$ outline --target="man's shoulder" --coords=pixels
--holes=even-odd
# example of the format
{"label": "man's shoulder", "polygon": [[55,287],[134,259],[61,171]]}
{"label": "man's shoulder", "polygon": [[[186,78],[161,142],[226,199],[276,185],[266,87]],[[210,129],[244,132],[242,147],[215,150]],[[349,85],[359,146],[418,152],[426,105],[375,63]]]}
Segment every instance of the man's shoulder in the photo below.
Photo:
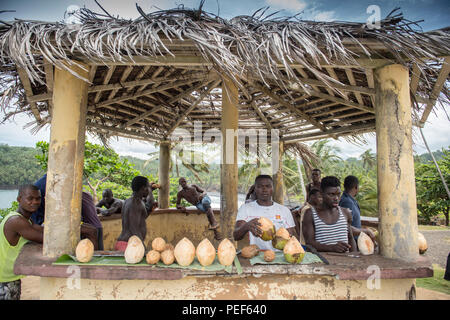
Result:
{"label": "man's shoulder", "polygon": [[275,208],[278,210],[283,210],[281,211],[289,212],[290,214],[290,209],[287,207],[281,204],[274,201],[273,203]]}
{"label": "man's shoulder", "polygon": [[343,206],[349,206],[353,205],[353,202],[351,198],[345,193],[343,193],[340,200],[339,205],[341,206],[345,205]]}

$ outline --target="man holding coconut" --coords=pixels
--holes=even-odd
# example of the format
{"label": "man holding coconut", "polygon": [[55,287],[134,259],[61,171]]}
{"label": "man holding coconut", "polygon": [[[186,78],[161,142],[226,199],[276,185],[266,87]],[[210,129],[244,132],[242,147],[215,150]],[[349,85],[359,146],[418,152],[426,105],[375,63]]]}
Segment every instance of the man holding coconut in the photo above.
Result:
{"label": "man holding coconut", "polygon": [[264,241],[261,237],[263,234],[262,226],[259,221],[260,218],[265,218],[271,221],[277,230],[281,228],[286,228],[290,235],[295,235],[295,224],[290,210],[286,207],[277,203],[272,200],[273,188],[273,181],[271,176],[267,175],[259,175],[255,180],[255,188],[256,200],[252,202],[246,203],[241,206],[238,211],[233,236],[236,241],[241,240],[248,232],[250,240],[250,245],[256,244],[260,250],[269,250],[278,251],[273,246],[271,241]]}

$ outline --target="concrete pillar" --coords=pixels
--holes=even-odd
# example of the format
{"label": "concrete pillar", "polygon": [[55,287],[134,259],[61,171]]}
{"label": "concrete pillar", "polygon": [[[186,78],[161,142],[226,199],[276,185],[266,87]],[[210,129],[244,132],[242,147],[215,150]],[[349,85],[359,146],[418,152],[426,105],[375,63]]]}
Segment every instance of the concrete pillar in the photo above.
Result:
{"label": "concrete pillar", "polygon": [[238,172],[237,151],[238,141],[237,137],[238,123],[238,89],[234,83],[229,79],[224,79],[222,86],[222,117],[221,121],[222,143],[221,185],[221,207],[220,226],[222,236],[231,239],[233,233],[238,207],[237,189],[238,185]]}
{"label": "concrete pillar", "polygon": [[[43,254],[48,257],[56,257],[62,254],[73,254],[80,237],[82,179],[83,175],[86,115],[87,111],[87,103],[88,83],[76,77],[66,70],[55,68],[53,95],[53,107],[48,161],[45,214]],[[76,66],[71,66],[72,70],[83,77],[88,78],[88,70],[84,70]]]}
{"label": "concrete pillar", "polygon": [[278,143],[278,153],[274,153],[271,155],[275,158],[271,160],[273,161],[271,162],[276,162],[277,166],[276,167],[276,172],[273,176],[273,201],[274,201],[280,204],[284,204],[284,197],[283,174],[283,169],[282,171],[283,165],[284,144],[281,140]]}
{"label": "concrete pillar", "polygon": [[415,261],[419,256],[417,234],[418,230],[416,198],[414,166],[412,150],[412,124],[408,69],[400,65],[389,65],[375,70],[376,110],[377,160],[380,251],[384,257]]}
{"label": "concrete pillar", "polygon": [[160,188],[158,192],[158,198],[159,208],[164,209],[169,208],[170,202],[170,181],[169,177],[170,159],[170,142],[163,141],[160,145],[159,166],[159,180]]}

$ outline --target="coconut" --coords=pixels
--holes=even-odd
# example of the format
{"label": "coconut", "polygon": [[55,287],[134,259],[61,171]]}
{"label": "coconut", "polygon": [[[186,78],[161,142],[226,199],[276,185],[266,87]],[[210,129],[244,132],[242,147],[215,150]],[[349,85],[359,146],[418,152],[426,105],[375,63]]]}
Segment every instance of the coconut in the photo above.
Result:
{"label": "coconut", "polygon": [[77,260],[80,262],[84,263],[89,262],[92,258],[94,251],[94,246],[92,242],[88,239],[87,238],[82,240],[78,243],[78,244],[75,251]]}
{"label": "coconut", "polygon": [[179,241],[175,247],[174,252],[175,258],[178,264],[182,266],[189,266],[193,261],[195,257],[195,251],[196,253],[195,247],[190,240],[185,237],[181,240]]}
{"label": "coconut", "polygon": [[418,236],[419,252],[420,254],[424,254],[428,248],[426,239],[422,233],[418,232]]}
{"label": "coconut", "polygon": [[160,259],[161,255],[159,251],[155,250],[152,250],[148,252],[146,256],[146,262],[149,264],[156,264]]}
{"label": "coconut", "polygon": [[159,237],[158,237],[153,240],[151,245],[152,249],[157,251],[160,252],[164,251],[166,244],[165,240],[163,238]]}
{"label": "coconut", "polygon": [[166,243],[166,244],[163,251],[168,250],[172,250],[172,251],[174,250],[174,246],[170,243]]}
{"label": "coconut", "polygon": [[214,261],[216,256],[216,251],[214,247],[211,243],[207,238],[204,238],[199,244],[196,249],[196,256],[199,262],[202,266],[207,266],[211,265]]}
{"label": "coconut", "polygon": [[283,250],[285,245],[288,241],[290,239],[290,235],[286,228],[279,228],[276,232],[275,236],[272,240],[272,244],[274,248],[281,250]]}
{"label": "coconut", "polygon": [[285,245],[283,250],[284,256],[286,261],[290,263],[301,263],[305,255],[305,252],[301,245],[295,236],[292,236]]}
{"label": "coconut", "polygon": [[174,251],[170,249],[166,249],[168,250],[164,250],[161,254],[161,258],[162,262],[166,265],[170,265],[170,264],[174,263],[175,260]]}
{"label": "coconut", "polygon": [[217,252],[219,263],[225,266],[231,266],[233,262],[236,255],[236,251],[235,247],[231,241],[229,239],[225,238],[220,243],[218,247],[218,254]]}
{"label": "coconut", "polygon": [[271,250],[266,250],[264,253],[264,259],[266,262],[270,262],[274,260],[275,258],[275,252]]}
{"label": "coconut", "polygon": [[259,252],[259,247],[256,245],[251,245],[244,247],[241,251],[241,256],[248,259],[252,258],[258,254]]}
{"label": "coconut", "polygon": [[363,232],[361,232],[358,237],[358,239],[357,244],[360,252],[364,255],[370,255],[374,253],[374,244],[370,237],[365,233]]}
{"label": "coconut", "polygon": [[145,252],[145,248],[141,240],[138,236],[134,235],[129,238],[124,254],[125,260],[125,261],[130,264],[135,264],[141,262],[144,256]]}
{"label": "coconut", "polygon": [[267,241],[271,240],[274,238],[275,232],[275,227],[271,220],[268,219],[264,217],[261,217],[258,221],[260,225],[260,228],[262,232],[261,237],[262,240]]}

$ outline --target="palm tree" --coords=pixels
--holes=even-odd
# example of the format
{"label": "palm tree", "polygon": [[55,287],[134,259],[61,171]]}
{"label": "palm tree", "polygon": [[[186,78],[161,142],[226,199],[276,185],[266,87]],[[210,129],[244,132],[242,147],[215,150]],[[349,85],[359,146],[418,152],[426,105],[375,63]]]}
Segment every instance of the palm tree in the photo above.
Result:
{"label": "palm tree", "polygon": [[369,149],[360,155],[360,159],[362,160],[363,164],[363,168],[367,170],[366,171],[370,170],[375,167],[376,163],[376,155],[370,150],[372,149]]}
{"label": "palm tree", "polygon": [[[175,163],[176,177],[179,178],[179,163],[191,172],[202,185],[204,183],[198,174],[202,172],[209,173],[209,166],[208,161],[205,162],[206,155],[202,150],[198,150],[195,148],[189,147],[185,147],[176,152],[171,152],[171,156],[169,170],[171,172]],[[144,168],[152,161],[159,160],[159,150],[148,154],[150,157],[144,164]],[[193,159],[194,154],[202,159],[201,163],[193,163],[187,159]],[[170,149],[173,151],[175,150],[175,145],[172,145]],[[155,143],[155,147],[159,144]],[[188,156],[187,158],[186,153]]]}
{"label": "palm tree", "polygon": [[338,147],[329,145],[330,139],[325,139],[323,140],[319,140],[313,143],[311,147],[310,147],[312,151],[317,155],[318,160],[315,164],[315,166],[325,173],[329,173],[329,168],[333,166],[336,162],[342,161],[342,158],[336,154],[341,151]]}

